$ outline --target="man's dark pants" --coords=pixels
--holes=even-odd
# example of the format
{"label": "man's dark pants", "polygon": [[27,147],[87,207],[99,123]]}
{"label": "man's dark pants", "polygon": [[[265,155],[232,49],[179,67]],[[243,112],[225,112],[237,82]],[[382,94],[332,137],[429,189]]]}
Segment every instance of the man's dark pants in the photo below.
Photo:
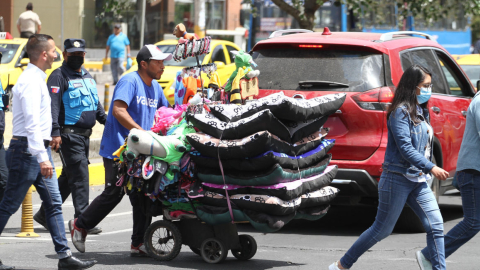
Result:
{"label": "man's dark pants", "polygon": [[21,32],[21,36],[19,37],[24,38],[29,38],[31,36],[35,34],[35,33],[28,31],[23,31],[25,32]]}
{"label": "man's dark pants", "polygon": [[1,133],[0,140],[0,202],[1,202],[4,195],[4,192],[6,187],[8,176],[8,170],[6,164],[6,155],[4,145],[4,137],[3,135],[4,131],[0,129],[0,135]]}
{"label": "man's dark pants", "polygon": [[[86,210],[89,204],[89,173],[88,168],[89,142],[89,138],[81,135],[69,133],[70,134],[62,134],[61,137],[62,141],[61,148],[65,161],[67,167],[63,167],[60,177],[58,179],[58,183],[63,203],[65,201],[71,193],[75,212],[74,217],[76,218]],[[43,203],[39,211],[43,215],[45,215],[43,205]]]}
{"label": "man's dark pants", "polygon": [[[92,229],[100,223],[120,202],[125,194],[123,187],[116,186],[117,179],[116,176],[118,168],[112,159],[103,158],[105,171],[105,188],[101,195],[95,198],[89,206],[78,218],[75,224],[77,227],[88,230]],[[144,234],[152,219],[151,216],[146,216],[142,210],[143,205],[136,193],[129,196],[133,211],[133,222],[132,245],[137,246],[143,242]]]}

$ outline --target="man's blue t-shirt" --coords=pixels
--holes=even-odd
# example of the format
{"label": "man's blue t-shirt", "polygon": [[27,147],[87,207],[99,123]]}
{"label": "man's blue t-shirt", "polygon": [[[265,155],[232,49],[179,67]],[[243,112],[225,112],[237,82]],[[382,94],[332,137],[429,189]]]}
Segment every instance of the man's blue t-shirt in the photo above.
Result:
{"label": "man's blue t-shirt", "polygon": [[109,46],[111,51],[110,56],[112,58],[124,58],[124,55],[125,47],[130,44],[128,37],[122,32],[120,32],[117,36],[114,34],[110,35],[107,41],[107,46]]}
{"label": "man's blue t-shirt", "polygon": [[[169,104],[165,96],[161,87],[156,80],[152,80],[152,86],[146,85],[136,71],[125,75],[119,80],[114,90],[112,101],[120,100],[124,102],[128,105],[127,111],[134,121],[145,130],[150,130],[154,123],[154,117],[157,109],[163,106],[168,106]],[[113,105],[110,107],[101,143],[99,154],[103,157],[111,159],[115,158],[111,155],[124,144],[125,139],[128,135],[129,131],[119,123],[112,113]]]}

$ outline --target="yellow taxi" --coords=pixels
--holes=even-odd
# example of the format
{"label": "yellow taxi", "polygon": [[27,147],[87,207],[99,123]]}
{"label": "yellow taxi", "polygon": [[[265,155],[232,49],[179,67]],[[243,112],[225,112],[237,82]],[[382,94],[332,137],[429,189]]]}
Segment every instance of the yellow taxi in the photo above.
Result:
{"label": "yellow taxi", "polygon": [[[239,51],[240,49],[235,43],[224,40],[212,40],[209,53],[198,57],[200,64],[216,63],[217,67],[217,71],[222,85],[226,83],[227,80],[235,70],[234,55],[229,51]],[[197,66],[197,61],[195,57],[190,57],[180,62],[176,62],[174,59],[164,62],[165,68],[163,75],[158,82],[162,87],[165,95],[170,104],[174,104],[174,93],[173,82],[175,81],[176,73],[186,67]],[[161,41],[155,44],[163,53],[173,53],[178,42],[179,41],[171,39],[173,40],[167,40]],[[204,86],[207,87],[210,79],[206,75],[202,73],[202,77],[204,82]],[[128,70],[124,74],[138,70],[138,66],[135,64]]]}
{"label": "yellow taxi", "polygon": [[[452,56],[465,72],[472,83],[476,88],[477,85],[477,81],[480,80],[480,54],[467,54],[463,55],[452,55]],[[449,79],[448,77],[447,80]]]}
{"label": "yellow taxi", "polygon": [[[29,59],[26,50],[26,44],[29,39],[21,38],[16,38],[12,39],[0,39],[0,47],[7,50],[3,54],[0,65],[0,73],[1,83],[6,93],[11,94],[11,90],[17,81],[18,78],[23,71],[29,63]],[[62,65],[63,59],[62,52],[57,46],[56,48],[57,57],[52,66],[52,68],[46,71],[47,76],[51,74],[51,72]]]}

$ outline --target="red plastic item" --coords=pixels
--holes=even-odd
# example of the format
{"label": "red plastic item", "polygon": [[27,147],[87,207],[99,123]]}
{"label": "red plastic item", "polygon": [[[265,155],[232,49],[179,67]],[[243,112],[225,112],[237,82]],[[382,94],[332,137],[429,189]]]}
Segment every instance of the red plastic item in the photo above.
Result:
{"label": "red plastic item", "polygon": [[322,35],[332,35],[332,34],[329,29],[328,27],[325,27],[323,32]]}

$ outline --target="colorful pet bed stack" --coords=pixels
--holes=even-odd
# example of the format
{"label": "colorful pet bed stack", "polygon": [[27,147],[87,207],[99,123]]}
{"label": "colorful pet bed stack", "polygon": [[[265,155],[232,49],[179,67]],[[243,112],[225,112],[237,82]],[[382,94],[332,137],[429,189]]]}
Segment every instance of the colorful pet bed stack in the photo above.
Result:
{"label": "colorful pet bed stack", "polygon": [[332,156],[328,153],[336,142],[327,138],[328,130],[323,127],[329,116],[337,111],[346,99],[346,94],[331,94],[307,100],[288,97],[280,92],[242,105],[228,104],[211,105],[200,113],[195,113],[188,109],[185,119],[201,132],[186,134],[186,139],[193,149],[189,155],[195,166],[197,180],[188,191],[188,196],[201,203],[196,208],[196,215],[206,223],[213,225],[231,222],[248,221],[258,230],[264,232],[273,232],[282,228],[285,224],[294,219],[318,220],[327,213],[330,203],[336,196],[339,190],[329,185],[336,176],[337,166],[329,166]]}

